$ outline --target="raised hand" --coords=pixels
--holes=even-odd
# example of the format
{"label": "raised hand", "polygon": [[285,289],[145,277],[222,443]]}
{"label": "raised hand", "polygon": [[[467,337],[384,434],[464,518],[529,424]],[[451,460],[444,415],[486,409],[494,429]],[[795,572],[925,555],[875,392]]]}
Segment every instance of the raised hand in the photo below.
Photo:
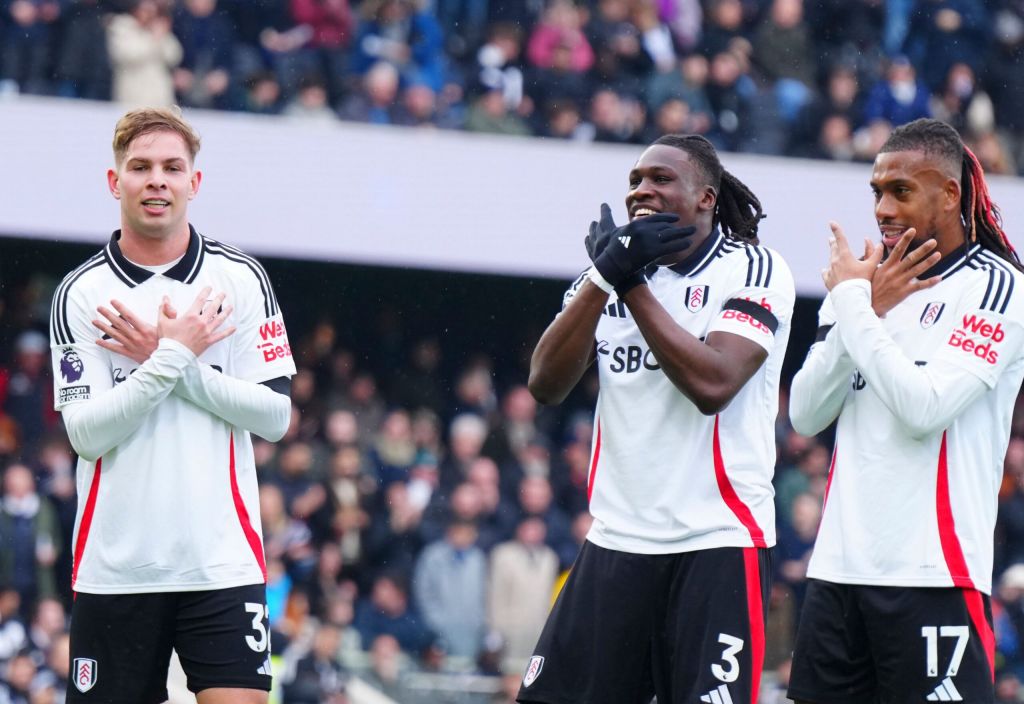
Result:
{"label": "raised hand", "polygon": [[589,232],[585,239],[585,245],[590,259],[593,262],[600,253],[602,253],[609,242],[616,228],[614,221],[611,214],[610,208],[607,203],[602,203],[600,222],[592,221],[590,225]]}
{"label": "raised hand", "polygon": [[234,308],[222,305],[227,294],[221,293],[210,301],[209,297],[212,291],[212,287],[205,287],[184,314],[179,314],[171,305],[169,298],[165,296],[158,311],[157,329],[159,337],[173,339],[189,348],[196,356],[200,356],[206,349],[233,334],[236,330],[234,326],[220,329]]}
{"label": "raised hand", "polygon": [[673,213],[658,213],[636,219],[621,227],[616,226],[607,203],[601,205],[601,222],[591,224],[591,231],[586,240],[588,251],[598,271],[607,282],[617,289],[620,296],[627,290],[643,281],[642,277],[634,276],[644,268],[664,256],[680,252],[687,248],[695,230],[695,226],[673,227],[679,216]]}
{"label": "raised hand", "polygon": [[883,251],[883,247],[873,245],[870,241],[866,241],[865,255],[863,259],[858,259],[851,251],[847,240],[840,226],[835,222],[829,222],[832,234],[829,240],[830,258],[828,267],[822,270],[822,277],[827,289],[831,291],[837,284],[850,279],[859,278],[871,280],[880,261]]}
{"label": "raised hand", "polygon": [[158,346],[159,338],[156,326],[145,322],[120,301],[112,300],[111,305],[117,313],[103,306],[99,306],[97,310],[106,320],[93,319],[92,324],[109,338],[95,341],[100,347],[129,358],[140,364],[146,360]]}
{"label": "raised hand", "polygon": [[907,251],[916,233],[915,228],[909,228],[901,237],[888,256],[878,267],[872,278],[872,307],[879,318],[883,316],[912,293],[932,287],[941,280],[941,275],[922,280],[917,278],[941,259],[941,254],[935,250],[937,243],[935,239],[930,239],[908,253]]}

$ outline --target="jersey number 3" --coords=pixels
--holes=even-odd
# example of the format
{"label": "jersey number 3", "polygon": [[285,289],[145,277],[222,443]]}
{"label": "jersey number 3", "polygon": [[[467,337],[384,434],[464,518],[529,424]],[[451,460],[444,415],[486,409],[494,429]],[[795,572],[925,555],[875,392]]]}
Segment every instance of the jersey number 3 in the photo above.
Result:
{"label": "jersey number 3", "polygon": [[718,637],[718,642],[726,646],[722,653],[721,658],[725,665],[724,667],[717,663],[711,665],[712,674],[722,682],[729,683],[736,681],[740,674],[740,664],[735,655],[744,648],[744,640],[721,632]]}
{"label": "jersey number 3", "polygon": [[269,621],[269,608],[264,604],[253,602],[245,602],[245,608],[246,612],[253,614],[252,621],[252,627],[258,634],[258,638],[248,635],[245,638],[247,644],[254,652],[265,652],[268,648],[269,640],[267,630],[264,624],[264,620]]}

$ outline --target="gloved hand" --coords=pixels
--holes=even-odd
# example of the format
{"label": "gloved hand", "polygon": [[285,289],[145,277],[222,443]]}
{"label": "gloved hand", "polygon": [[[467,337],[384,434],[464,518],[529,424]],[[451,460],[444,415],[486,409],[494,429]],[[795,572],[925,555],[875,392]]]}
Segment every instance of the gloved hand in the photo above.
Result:
{"label": "gloved hand", "polygon": [[659,213],[639,218],[621,227],[615,225],[609,206],[602,203],[600,222],[591,222],[590,231],[585,241],[588,253],[598,272],[616,291],[620,297],[632,288],[644,282],[642,271],[645,267],[663,256],[679,252],[686,248],[696,228],[692,226],[674,227],[670,224],[678,220],[678,215],[671,213]]}

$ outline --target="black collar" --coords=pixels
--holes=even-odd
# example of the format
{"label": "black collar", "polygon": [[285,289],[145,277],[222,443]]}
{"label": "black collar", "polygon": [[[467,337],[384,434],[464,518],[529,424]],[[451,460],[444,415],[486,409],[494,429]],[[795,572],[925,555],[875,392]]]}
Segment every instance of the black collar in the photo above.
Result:
{"label": "black collar", "polygon": [[714,255],[724,238],[718,228],[714,227],[702,243],[682,261],[667,267],[673,271],[683,276],[688,276],[694,273],[699,269]]}
{"label": "black collar", "polygon": [[969,245],[965,243],[954,250],[942,258],[918,278],[922,280],[937,276],[948,277],[964,266],[976,254],[981,250],[981,245],[977,243]]}
{"label": "black collar", "polygon": [[[152,272],[133,263],[124,256],[119,245],[122,230],[115,230],[105,250],[108,262],[117,276],[129,286],[133,287],[143,283],[153,276]],[[197,274],[202,262],[202,238],[190,223],[189,227],[190,235],[185,255],[173,266],[161,275],[185,283],[191,283]]]}

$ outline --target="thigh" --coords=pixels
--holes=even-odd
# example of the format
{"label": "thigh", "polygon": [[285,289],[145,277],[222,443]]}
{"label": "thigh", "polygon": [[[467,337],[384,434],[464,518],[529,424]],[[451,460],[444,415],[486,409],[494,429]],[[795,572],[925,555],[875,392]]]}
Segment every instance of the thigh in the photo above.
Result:
{"label": "thigh", "polygon": [[667,704],[687,704],[699,702],[751,702],[759,688],[764,656],[764,628],[771,571],[769,550],[753,548],[721,548],[673,555],[671,561],[662,565],[652,661],[658,701]]}
{"label": "thigh", "polygon": [[71,666],[67,699],[68,703],[99,702],[106,704],[153,704],[166,701],[168,695],[166,686],[173,639],[175,594],[132,594],[102,595],[77,593],[72,608],[70,634],[70,654]]}
{"label": "thigh", "polygon": [[809,579],[805,600],[799,618],[788,693],[790,699],[821,704],[864,704],[872,701],[877,687],[877,676],[864,616],[861,612],[855,586]]}
{"label": "thigh", "polygon": [[181,593],[176,622],[175,648],[187,677],[189,691],[198,692],[213,688],[233,688],[269,691],[271,686],[270,645],[269,625],[264,584],[224,589]]}
{"label": "thigh", "polygon": [[655,567],[660,557],[606,550],[587,542],[583,547],[549,616],[529,664],[516,701],[555,704],[648,704],[653,694],[650,672],[650,646],[652,638],[652,606],[656,588]]}
{"label": "thigh", "polygon": [[994,698],[994,641],[988,597],[974,589],[946,588],[864,588],[861,601],[876,659],[880,704],[908,704],[933,701],[965,701],[980,704],[991,703]]}

